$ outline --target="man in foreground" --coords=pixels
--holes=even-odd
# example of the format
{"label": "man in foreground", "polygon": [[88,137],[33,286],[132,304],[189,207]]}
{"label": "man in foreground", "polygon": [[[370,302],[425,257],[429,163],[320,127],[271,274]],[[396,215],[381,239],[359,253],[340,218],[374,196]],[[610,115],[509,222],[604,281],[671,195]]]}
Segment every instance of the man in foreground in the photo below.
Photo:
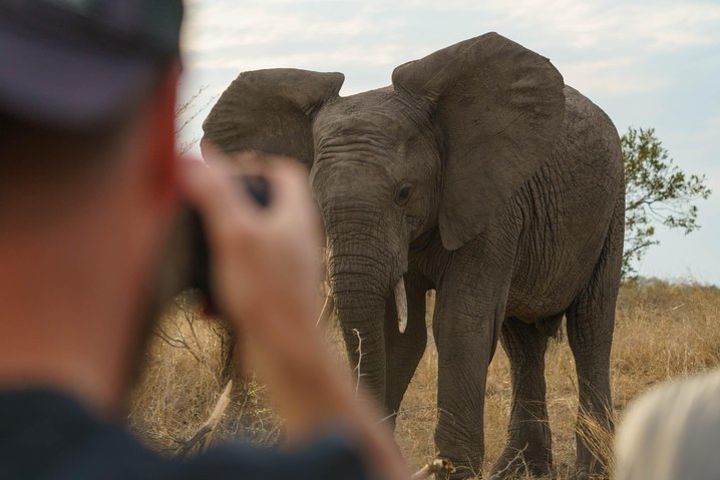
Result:
{"label": "man in foreground", "polygon": [[[405,467],[387,431],[376,424],[374,411],[360,403],[326,351],[313,324],[317,313],[318,223],[302,170],[279,158],[259,165],[249,158],[244,167],[268,178],[272,192],[271,206],[262,210],[232,185],[220,166],[208,168],[198,162],[178,162],[174,148],[174,107],[179,68],[178,41],[183,5],[177,0],[0,0],[0,479],[164,479],[407,478]],[[184,201],[199,209],[210,240],[214,291],[221,311],[237,332],[241,330],[244,357],[268,385],[285,422],[289,445],[281,452],[228,444],[184,463],[162,458],[137,443],[120,425],[162,288],[157,286],[171,229]]]}

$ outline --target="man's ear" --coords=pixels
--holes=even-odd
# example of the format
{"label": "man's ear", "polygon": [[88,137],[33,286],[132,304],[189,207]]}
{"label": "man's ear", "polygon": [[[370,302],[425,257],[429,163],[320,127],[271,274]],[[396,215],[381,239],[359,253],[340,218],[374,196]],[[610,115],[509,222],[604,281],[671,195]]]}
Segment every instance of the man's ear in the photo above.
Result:
{"label": "man's ear", "polygon": [[148,156],[152,166],[150,176],[150,180],[157,195],[158,200],[164,204],[173,201],[176,196],[178,157],[176,146],[176,112],[177,90],[178,83],[182,69],[179,63],[175,63],[165,72],[156,88],[149,117],[149,128],[146,137],[149,147]]}
{"label": "man's ear", "polygon": [[342,73],[324,73],[294,69],[268,69],[241,73],[223,93],[203,124],[204,135],[201,145],[213,144],[227,153],[252,150],[288,156],[297,159],[309,168],[314,160],[314,144],[312,136],[312,117],[324,103],[336,97],[344,81]]}

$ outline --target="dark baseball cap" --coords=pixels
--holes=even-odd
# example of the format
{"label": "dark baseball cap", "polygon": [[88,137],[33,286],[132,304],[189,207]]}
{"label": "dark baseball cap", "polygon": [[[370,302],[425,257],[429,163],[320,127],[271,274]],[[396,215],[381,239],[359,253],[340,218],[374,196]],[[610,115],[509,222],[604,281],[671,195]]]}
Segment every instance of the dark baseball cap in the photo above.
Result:
{"label": "dark baseball cap", "polygon": [[179,57],[179,42],[183,11],[182,0],[0,0],[0,112],[30,121],[66,128],[80,128],[111,120],[135,105],[155,82],[161,69]]}

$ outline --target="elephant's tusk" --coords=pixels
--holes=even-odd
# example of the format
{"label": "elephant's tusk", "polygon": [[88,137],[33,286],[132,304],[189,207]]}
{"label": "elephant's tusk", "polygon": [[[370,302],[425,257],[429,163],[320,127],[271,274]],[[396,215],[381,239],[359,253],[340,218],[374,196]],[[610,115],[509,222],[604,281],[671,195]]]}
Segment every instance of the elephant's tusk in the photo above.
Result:
{"label": "elephant's tusk", "polygon": [[326,325],[334,309],[334,298],[332,294],[328,293],[321,312],[318,318],[316,323],[316,327],[318,327]]}
{"label": "elephant's tusk", "polygon": [[401,276],[394,288],[394,293],[398,318],[398,328],[400,333],[404,333],[407,327],[408,320],[407,301],[406,291],[403,277]]}

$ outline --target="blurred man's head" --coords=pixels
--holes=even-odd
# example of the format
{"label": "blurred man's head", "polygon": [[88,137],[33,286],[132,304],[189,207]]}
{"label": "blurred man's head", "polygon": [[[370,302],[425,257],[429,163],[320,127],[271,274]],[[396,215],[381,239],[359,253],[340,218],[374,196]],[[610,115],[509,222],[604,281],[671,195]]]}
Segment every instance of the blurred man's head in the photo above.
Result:
{"label": "blurred man's head", "polygon": [[182,9],[181,0],[0,0],[0,306],[4,316],[0,324],[0,386],[40,383],[73,388],[107,408],[118,402],[128,387],[131,363],[147,328],[143,314],[151,301],[155,271],[176,209],[174,133],[174,104],[179,65],[178,43]]}
{"label": "blurred man's head", "polygon": [[78,211],[92,194],[93,187],[99,187],[119,169],[124,146],[133,135],[137,123],[142,120],[139,112],[125,114],[104,125],[76,130],[65,129],[61,126],[47,125],[0,111],[0,224],[6,235],[18,229],[49,227],[52,219],[59,219]]}
{"label": "blurred man's head", "polygon": [[716,454],[720,436],[720,371],[716,371],[684,380],[676,380],[658,387],[640,397],[626,413],[616,440],[616,457],[617,469],[615,478],[619,480],[709,480],[718,478],[720,469],[720,457]]}

